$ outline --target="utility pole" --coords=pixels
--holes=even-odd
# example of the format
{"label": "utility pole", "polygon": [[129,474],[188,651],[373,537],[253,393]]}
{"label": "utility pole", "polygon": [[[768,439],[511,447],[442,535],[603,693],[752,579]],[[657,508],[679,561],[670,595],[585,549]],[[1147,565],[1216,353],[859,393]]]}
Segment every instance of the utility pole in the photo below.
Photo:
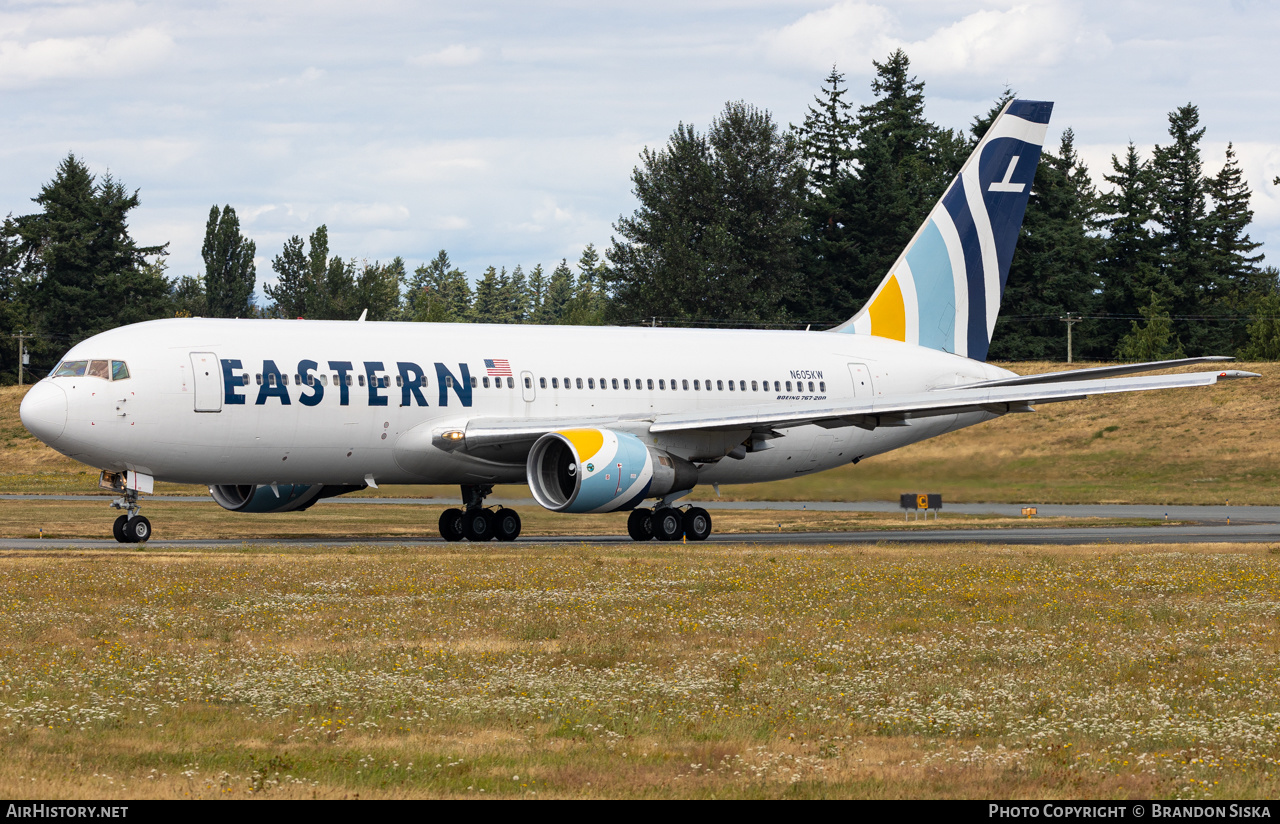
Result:
{"label": "utility pole", "polygon": [[1067,364],[1073,363],[1073,354],[1072,331],[1073,326],[1084,319],[1077,313],[1068,312],[1064,315],[1060,316],[1060,320],[1067,324],[1067,333],[1068,353]]}
{"label": "utility pole", "polygon": [[29,334],[25,334],[25,330],[21,330],[16,334],[10,336],[18,340],[19,344],[18,374],[19,382],[19,386],[24,386],[24,367],[27,362],[27,356],[25,348],[25,340],[36,337],[35,335]]}

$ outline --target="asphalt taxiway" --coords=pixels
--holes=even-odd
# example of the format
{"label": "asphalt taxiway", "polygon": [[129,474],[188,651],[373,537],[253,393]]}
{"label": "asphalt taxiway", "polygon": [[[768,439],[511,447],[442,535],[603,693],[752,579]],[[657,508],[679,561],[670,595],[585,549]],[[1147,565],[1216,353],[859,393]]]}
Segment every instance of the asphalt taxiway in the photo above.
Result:
{"label": "asphalt taxiway", "polygon": [[[713,533],[707,543],[809,544],[816,545],[886,543],[903,544],[967,543],[1013,545],[1052,545],[1200,543],[1280,543],[1280,506],[1228,506],[1098,505],[1037,505],[1038,516],[1117,519],[1140,518],[1160,521],[1152,526],[1018,527],[970,527],[950,529],[938,526],[934,520],[905,523],[902,528],[827,532],[766,532],[743,534]],[[152,540],[145,545],[147,549],[214,547],[218,548],[288,546],[421,546],[445,544],[437,535],[413,537],[343,539],[331,538],[228,540]],[[733,510],[820,511],[903,513],[891,502],[823,502],[701,501],[697,504],[712,512],[713,520],[731,520]],[[53,540],[0,538],[0,549],[21,550],[89,548],[102,549],[122,547],[113,540]],[[514,545],[549,544],[630,544],[626,535],[547,536],[522,536]],[[944,504],[940,521],[944,524],[948,513],[1021,516],[1022,504]],[[389,498],[336,498],[317,505],[388,504],[458,505],[453,499]],[[101,500],[82,496],[0,495],[0,500]],[[509,506],[537,506],[532,499],[489,499],[486,503]],[[189,497],[157,496],[149,500],[194,500]]]}

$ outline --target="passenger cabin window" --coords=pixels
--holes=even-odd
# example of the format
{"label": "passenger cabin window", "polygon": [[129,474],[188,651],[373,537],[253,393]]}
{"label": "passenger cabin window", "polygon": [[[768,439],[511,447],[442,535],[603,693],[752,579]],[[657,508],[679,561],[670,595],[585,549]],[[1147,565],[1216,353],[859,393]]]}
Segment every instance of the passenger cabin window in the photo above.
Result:
{"label": "passenger cabin window", "polygon": [[774,391],[781,391],[780,382],[775,380],[774,383]]}
{"label": "passenger cabin window", "polygon": [[654,389],[654,384],[653,379],[647,379],[647,387],[650,391]]}
{"label": "passenger cabin window", "polygon": [[259,374],[255,374],[255,384],[261,386],[263,382],[262,380],[262,376],[259,372]]}
{"label": "passenger cabin window", "polygon": [[700,381],[696,379],[693,382],[693,389],[696,391],[700,391]]}
{"label": "passenger cabin window", "polygon": [[[470,384],[473,389],[478,388],[478,381],[477,377],[473,376],[470,379]],[[425,386],[425,380],[424,383]]]}
{"label": "passenger cabin window", "polygon": [[507,377],[507,388],[514,388],[515,384],[513,377]]}
{"label": "passenger cabin window", "polygon": [[724,387],[723,385],[723,381],[719,380],[716,381],[716,386],[717,390],[723,391]]}
{"label": "passenger cabin window", "polygon": [[734,391],[735,389],[735,385],[733,380],[729,380],[731,381],[728,381],[728,387],[729,391]]}
{"label": "passenger cabin window", "polygon": [[445,386],[449,388],[453,388],[453,380],[452,376],[445,376]]}
{"label": "passenger cabin window", "polygon": [[246,372],[242,377],[242,385],[247,386],[250,384],[250,375]]}
{"label": "passenger cabin window", "polygon": [[365,377],[362,373],[362,375],[357,376],[357,382],[360,387],[365,387]]}
{"label": "passenger cabin window", "polygon": [[577,377],[576,382],[576,388],[581,389],[583,388],[583,379]]}
{"label": "passenger cabin window", "polygon": [[686,391],[689,390],[689,382],[687,379],[683,380],[682,381],[682,389]]}
{"label": "passenger cabin window", "polygon": [[631,390],[631,383],[630,379],[623,378],[623,388],[627,390]]}
{"label": "passenger cabin window", "polygon": [[785,383],[785,387],[787,392],[791,392],[792,390],[792,382],[790,381],[786,381]]}
{"label": "passenger cabin window", "polygon": [[551,380],[551,385],[553,389],[559,389],[559,379],[554,376]]}
{"label": "passenger cabin window", "polygon": [[595,382],[594,378],[587,378],[587,384],[589,389],[595,389]]}
{"label": "passenger cabin window", "polygon": [[665,382],[663,379],[659,379],[658,382],[658,386],[659,390],[665,390]]}
{"label": "passenger cabin window", "polygon": [[490,388],[490,381],[487,376],[482,379],[483,388]]}
{"label": "passenger cabin window", "polygon": [[539,386],[542,390],[547,388],[547,381],[545,377],[539,379]]}
{"label": "passenger cabin window", "polygon": [[754,391],[758,391],[758,385],[757,381],[753,380],[751,383],[751,391],[756,392]]}

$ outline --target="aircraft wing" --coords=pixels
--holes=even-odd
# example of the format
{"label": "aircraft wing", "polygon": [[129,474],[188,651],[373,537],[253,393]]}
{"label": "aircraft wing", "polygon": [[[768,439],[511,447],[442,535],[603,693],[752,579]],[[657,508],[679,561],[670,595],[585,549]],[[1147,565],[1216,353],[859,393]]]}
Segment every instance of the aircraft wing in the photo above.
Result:
{"label": "aircraft wing", "polygon": [[723,430],[746,429],[760,430],[817,423],[830,428],[853,425],[868,429],[889,425],[901,425],[908,419],[982,410],[997,414],[1031,411],[1034,404],[1078,400],[1094,395],[1213,385],[1223,379],[1258,377],[1256,373],[1223,371],[1107,379],[1091,379],[1027,385],[959,387],[830,406],[818,406],[805,408],[765,406],[731,412],[683,413],[656,416],[650,428],[652,434],[700,429]]}
{"label": "aircraft wing", "polygon": [[1232,356],[1204,356],[1200,357],[1148,362],[1131,363],[1027,375],[1017,375],[1005,378],[951,387],[939,388],[940,391],[986,387],[1023,385],[1115,377],[1139,373],[1207,363],[1234,361]]}
{"label": "aircraft wing", "polygon": [[437,447],[500,463],[520,463],[536,440],[548,432],[580,428],[610,428],[657,434],[669,432],[746,430],[764,432],[776,428],[815,424],[828,428],[855,426],[870,430],[882,426],[901,426],[911,419],[982,410],[998,415],[1032,411],[1035,404],[1082,399],[1094,395],[1213,385],[1223,379],[1258,377],[1254,372],[1222,371],[1169,375],[1066,381],[1027,385],[1003,386],[975,385],[827,406],[803,406],[794,403],[745,406],[728,411],[681,413],[654,416],[521,419],[478,418],[470,420],[463,426],[433,430],[430,441]]}

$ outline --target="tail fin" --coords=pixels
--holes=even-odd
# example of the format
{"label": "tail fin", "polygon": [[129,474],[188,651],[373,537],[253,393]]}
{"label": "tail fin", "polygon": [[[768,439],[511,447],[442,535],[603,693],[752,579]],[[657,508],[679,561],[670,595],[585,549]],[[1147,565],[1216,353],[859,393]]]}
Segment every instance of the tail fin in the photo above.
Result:
{"label": "tail fin", "polygon": [[1026,207],[1053,103],[1013,99],[1006,104],[963,167],[867,303],[854,317],[832,330],[880,336],[981,360],[986,358],[1011,260]]}

